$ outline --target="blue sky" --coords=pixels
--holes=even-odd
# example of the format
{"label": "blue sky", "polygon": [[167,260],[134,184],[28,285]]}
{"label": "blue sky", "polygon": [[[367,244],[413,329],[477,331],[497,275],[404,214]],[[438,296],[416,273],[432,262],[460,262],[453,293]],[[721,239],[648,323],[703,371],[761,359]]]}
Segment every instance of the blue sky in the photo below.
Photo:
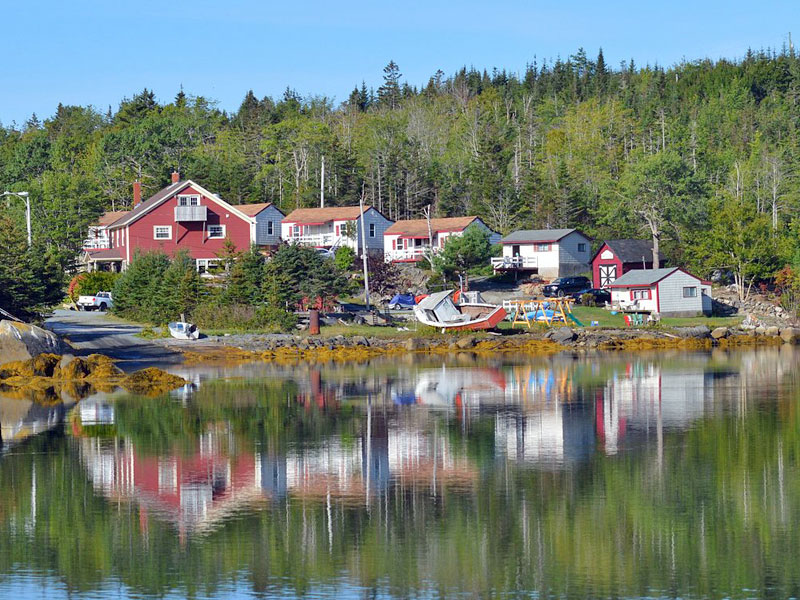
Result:
{"label": "blue sky", "polygon": [[533,58],[567,57],[582,45],[593,58],[601,46],[609,65],[633,57],[637,64],[673,64],[683,59],[741,57],[747,48],[780,47],[793,29],[800,42],[800,0],[728,1],[595,2],[479,1],[324,2],[309,0],[303,2],[174,0],[128,2],[124,0],[18,1],[0,0],[0,19],[3,23],[0,51],[0,124],[23,123],[34,111],[41,119],[52,115],[58,103],[96,106],[103,111],[147,87],[162,101],[170,101],[182,84],[187,93],[214,98],[222,109],[235,110],[249,88],[259,96],[279,96],[288,85],[302,94],[328,95],[341,102],[361,79],[377,89],[385,64],[391,59],[398,63],[405,81],[422,86],[438,68],[449,74],[464,65],[521,72]]}

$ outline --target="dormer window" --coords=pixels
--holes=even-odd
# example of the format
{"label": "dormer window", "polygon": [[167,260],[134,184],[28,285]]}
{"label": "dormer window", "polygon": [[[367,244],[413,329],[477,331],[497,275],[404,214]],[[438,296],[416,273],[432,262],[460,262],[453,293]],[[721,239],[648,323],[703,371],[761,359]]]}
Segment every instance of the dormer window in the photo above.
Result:
{"label": "dormer window", "polygon": [[200,195],[178,195],[178,206],[200,206]]}

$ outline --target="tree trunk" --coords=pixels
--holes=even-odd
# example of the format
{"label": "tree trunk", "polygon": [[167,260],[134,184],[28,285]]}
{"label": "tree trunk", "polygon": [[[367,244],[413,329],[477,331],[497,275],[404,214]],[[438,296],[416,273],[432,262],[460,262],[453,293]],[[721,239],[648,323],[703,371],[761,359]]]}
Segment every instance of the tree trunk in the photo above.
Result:
{"label": "tree trunk", "polygon": [[653,232],[653,269],[657,269],[660,268],[659,251],[659,235],[655,232]]}

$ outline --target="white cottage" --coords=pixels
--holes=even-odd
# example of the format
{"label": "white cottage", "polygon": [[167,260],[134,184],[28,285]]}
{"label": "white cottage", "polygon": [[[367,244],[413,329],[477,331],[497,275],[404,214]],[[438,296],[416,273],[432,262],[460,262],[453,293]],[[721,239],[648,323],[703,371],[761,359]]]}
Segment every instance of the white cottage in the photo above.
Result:
{"label": "white cottage", "polygon": [[[361,223],[361,211],[358,205],[346,207],[310,208],[296,209],[284,218],[281,224],[281,238],[288,243],[297,243],[327,249],[334,249],[340,246],[346,246],[354,249],[360,256],[362,246]],[[369,254],[383,253],[383,233],[394,223],[373,207],[364,206],[364,215],[366,247]]]}
{"label": "white cottage", "polygon": [[421,259],[430,248],[433,254],[438,252],[443,248],[446,241],[452,236],[461,236],[469,227],[476,227],[488,233],[490,243],[494,244],[498,242],[501,235],[493,231],[477,216],[464,216],[466,217],[434,218],[430,220],[430,231],[427,219],[404,220],[397,221],[384,232],[384,257],[387,262],[414,262]]}
{"label": "white cottage", "polygon": [[608,286],[612,295],[612,304],[627,310],[639,310],[643,312],[656,313],[668,317],[688,317],[711,314],[711,284],[678,267],[668,268],[629,271]]}
{"label": "white cottage", "polygon": [[503,247],[503,256],[492,258],[491,263],[495,271],[523,271],[530,274],[538,274],[548,278],[555,278],[576,275],[590,270],[591,240],[577,229],[545,229],[541,230],[521,230],[513,232],[499,241]]}

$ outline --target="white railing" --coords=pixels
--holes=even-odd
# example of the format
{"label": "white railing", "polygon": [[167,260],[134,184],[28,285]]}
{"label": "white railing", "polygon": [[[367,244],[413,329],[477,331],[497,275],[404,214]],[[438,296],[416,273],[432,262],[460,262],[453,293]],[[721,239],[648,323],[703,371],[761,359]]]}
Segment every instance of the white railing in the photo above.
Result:
{"label": "white railing", "polygon": [[[420,247],[418,248],[413,248],[394,250],[389,251],[387,258],[393,261],[420,260],[429,253],[428,247]],[[436,249],[432,252],[436,254]]]}
{"label": "white railing", "polygon": [[510,269],[523,269],[536,268],[538,265],[538,258],[529,256],[516,256],[514,257],[495,257],[491,258],[491,265],[495,270]]}
{"label": "white railing", "polygon": [[174,217],[176,222],[203,222],[207,220],[207,206],[176,206],[174,209]]}
{"label": "white railing", "polygon": [[291,243],[313,246],[320,247],[324,247],[331,246],[335,243],[336,237],[334,234],[307,234],[309,235],[292,236],[287,239]]}
{"label": "white railing", "polygon": [[106,238],[96,238],[92,239],[88,239],[84,241],[82,246],[84,250],[110,249],[110,239]]}

